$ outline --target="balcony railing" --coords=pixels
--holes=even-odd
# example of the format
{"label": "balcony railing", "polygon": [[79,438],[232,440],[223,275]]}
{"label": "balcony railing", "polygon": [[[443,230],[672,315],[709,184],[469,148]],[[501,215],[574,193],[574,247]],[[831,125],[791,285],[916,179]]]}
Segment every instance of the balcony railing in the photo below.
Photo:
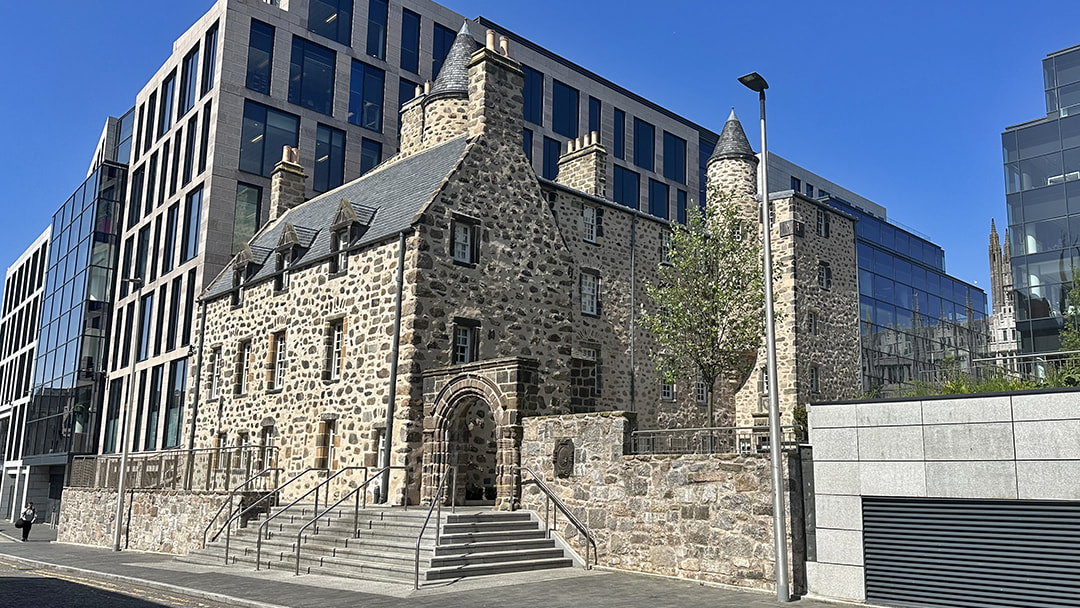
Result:
{"label": "balcony railing", "polygon": [[[769,452],[769,426],[749,426],[747,427],[723,427],[672,429],[635,431],[631,435],[630,449],[632,454],[762,454]],[[792,450],[797,446],[801,431],[797,426],[781,426],[782,450]]]}
{"label": "balcony railing", "polygon": [[[243,446],[235,447],[129,453],[125,473],[125,487],[129,489],[161,489],[199,491],[227,491],[261,471],[276,468],[278,448],[271,446]],[[117,488],[120,477],[120,454],[77,456],[73,459],[69,487],[94,488]],[[276,470],[262,478],[260,484],[267,487],[251,487],[251,491],[270,490],[278,483]]]}

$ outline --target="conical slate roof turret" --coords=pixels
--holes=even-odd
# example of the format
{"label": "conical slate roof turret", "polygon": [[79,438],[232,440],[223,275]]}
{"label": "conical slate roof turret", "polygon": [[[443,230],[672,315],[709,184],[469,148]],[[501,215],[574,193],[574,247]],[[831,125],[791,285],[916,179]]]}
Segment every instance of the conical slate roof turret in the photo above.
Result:
{"label": "conical slate roof turret", "polygon": [[430,92],[431,95],[453,93],[468,94],[468,66],[470,58],[479,46],[471,34],[466,20],[459,31],[435,80]]}
{"label": "conical slate roof turret", "polygon": [[733,108],[723,128],[713,154],[710,158],[709,162],[722,159],[739,158],[757,162],[758,158],[751,147],[744,131]]}

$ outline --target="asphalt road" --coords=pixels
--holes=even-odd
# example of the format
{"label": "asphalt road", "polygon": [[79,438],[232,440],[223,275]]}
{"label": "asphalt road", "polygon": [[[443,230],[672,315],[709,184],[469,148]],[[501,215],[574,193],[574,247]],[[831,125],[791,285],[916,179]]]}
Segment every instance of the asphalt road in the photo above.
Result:
{"label": "asphalt road", "polygon": [[134,585],[89,579],[73,575],[23,567],[0,558],[0,607],[49,608],[226,608],[226,604],[193,599],[154,589]]}

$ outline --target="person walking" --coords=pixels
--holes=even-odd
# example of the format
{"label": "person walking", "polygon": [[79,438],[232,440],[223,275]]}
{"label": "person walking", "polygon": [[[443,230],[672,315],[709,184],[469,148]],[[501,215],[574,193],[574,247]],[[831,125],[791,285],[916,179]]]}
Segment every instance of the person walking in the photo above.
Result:
{"label": "person walking", "polygon": [[21,527],[22,531],[22,542],[26,542],[34,521],[36,518],[36,512],[31,501],[29,502],[21,513],[19,525],[15,527]]}

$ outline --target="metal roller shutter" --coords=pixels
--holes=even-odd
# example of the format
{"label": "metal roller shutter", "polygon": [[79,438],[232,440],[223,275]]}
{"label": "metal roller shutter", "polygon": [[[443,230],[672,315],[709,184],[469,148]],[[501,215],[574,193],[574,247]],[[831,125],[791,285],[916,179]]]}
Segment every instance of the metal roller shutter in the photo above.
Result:
{"label": "metal roller shutter", "polygon": [[1031,608],[1080,607],[1080,502],[995,500],[905,499],[863,497],[866,601],[887,605],[962,608],[972,607]]}

